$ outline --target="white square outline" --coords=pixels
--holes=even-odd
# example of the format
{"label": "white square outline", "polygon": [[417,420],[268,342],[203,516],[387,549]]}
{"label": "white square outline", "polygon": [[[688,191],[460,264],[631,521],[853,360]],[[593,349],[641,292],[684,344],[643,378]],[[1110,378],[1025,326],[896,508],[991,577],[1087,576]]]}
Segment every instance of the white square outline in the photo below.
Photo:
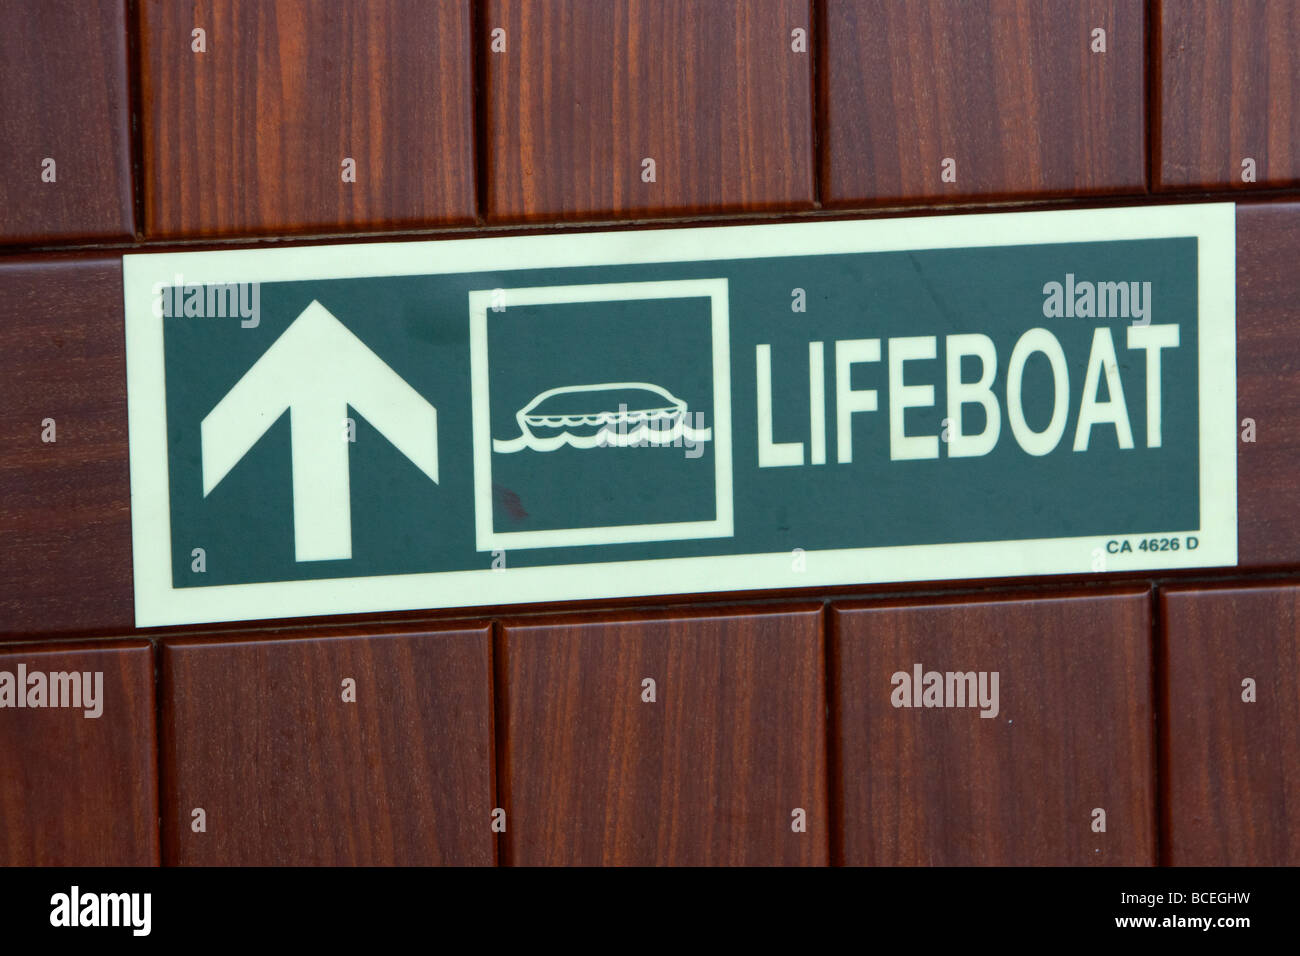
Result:
{"label": "white square outline", "polygon": [[[473,290],[469,292],[473,460],[476,551],[486,551],[688,540],[734,536],[734,514],[731,431],[728,279],[716,278]],[[507,311],[511,307],[577,303],[707,297],[710,301],[714,422],[712,435],[715,463],[715,519],[705,521],[686,521],[500,533],[494,528],[492,499],[489,370],[487,327],[488,309],[494,294]]]}

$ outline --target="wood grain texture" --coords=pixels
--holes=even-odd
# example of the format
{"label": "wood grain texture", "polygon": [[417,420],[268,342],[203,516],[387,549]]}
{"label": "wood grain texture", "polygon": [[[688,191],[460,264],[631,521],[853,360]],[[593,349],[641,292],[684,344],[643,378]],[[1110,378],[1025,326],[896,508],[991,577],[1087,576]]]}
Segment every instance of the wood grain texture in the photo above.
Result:
{"label": "wood grain texture", "polygon": [[[146,233],[165,237],[388,229],[470,221],[475,215],[472,83],[469,0],[334,0],[325,4],[299,0],[141,0],[140,13],[143,157]],[[191,30],[206,29],[207,53],[192,52]],[[342,182],[343,158],[356,160],[356,182]]]}
{"label": "wood grain texture", "polygon": [[[1154,11],[1157,38],[1158,104],[1154,189],[1249,189],[1300,184],[1300,32],[1300,5],[1293,0],[1156,0]],[[1243,182],[1243,158],[1256,160],[1255,182]]]}
{"label": "wood grain texture", "polygon": [[[614,865],[825,864],[827,860],[825,709],[822,613],[817,605],[747,612],[559,618],[504,625],[498,647],[498,688],[504,714],[501,794],[509,819],[503,863],[518,865]],[[806,810],[807,832],[792,832],[792,810]],[[655,702],[643,701],[643,679],[655,680]]]}
{"label": "wood grain texture", "polygon": [[[0,580],[0,635],[19,637],[97,628],[121,632],[133,625],[125,366],[120,257],[45,256],[0,260],[0,372]],[[46,419],[54,419],[54,442],[43,441]]]}
{"label": "wood grain texture", "polygon": [[[0,243],[54,240],[128,238],[134,231],[130,144],[126,0],[6,0],[0,7],[0,90],[4,104],[0,120]],[[46,158],[54,161],[52,182],[42,181]]]}
{"label": "wood grain texture", "polygon": [[1246,567],[1300,564],[1300,268],[1300,202],[1237,205],[1237,323],[1238,425],[1248,418],[1255,423],[1255,442],[1238,441],[1239,563]]}
{"label": "wood grain texture", "polygon": [[[487,60],[486,111],[487,214],[493,220],[544,220],[709,213],[810,207],[814,200],[812,93],[812,14],[809,0],[604,0],[486,0],[484,22],[488,35],[476,38]],[[505,30],[506,51],[490,52],[490,32]],[[792,50],[792,30],[807,31],[807,53]],[[656,182],[642,182],[642,161],[655,159]]]}
{"label": "wood grain texture", "polygon": [[[824,203],[861,205],[896,202],[1145,191],[1146,162],[1144,9],[1140,0],[829,0],[820,86],[823,136],[821,195]],[[1106,53],[1091,52],[1091,30],[1106,30]],[[956,182],[943,182],[941,164],[946,157],[955,160]]]}
{"label": "wood grain texture", "polygon": [[[358,629],[228,642],[202,638],[167,641],[162,650],[163,861],[178,865],[487,865],[494,863],[490,651],[490,627],[479,625],[421,633]],[[206,810],[207,832],[192,831],[192,809]],[[355,681],[356,703],[344,703],[342,685],[347,677]]]}
{"label": "wood grain texture", "polygon": [[[1130,589],[1036,598],[941,600],[833,607],[831,693],[839,861],[851,865],[1147,865],[1155,863],[1155,811],[1150,599],[1147,592]],[[983,718],[978,707],[894,707],[892,675],[901,671],[910,677],[917,662],[925,672],[999,672],[999,707],[995,717]],[[1093,808],[1106,810],[1106,833],[1092,832]]]}
{"label": "wood grain texture", "polygon": [[[0,708],[0,866],[157,866],[159,857],[153,650],[146,641],[0,647],[0,672],[7,672],[16,683],[20,664],[30,679],[37,671],[45,676],[46,693],[52,685],[50,674],[90,673],[89,687],[101,684],[93,702],[80,695],[80,707],[59,706],[30,709]],[[59,704],[75,703],[81,693],[79,676],[59,693]],[[87,718],[87,706],[100,713]],[[25,690],[33,694],[37,686],[31,682]]]}
{"label": "wood grain texture", "polygon": [[[1179,588],[1162,591],[1162,656],[1165,664],[1161,745],[1164,763],[1165,863],[1203,866],[1300,865],[1300,585],[1283,585],[1214,589]],[[1256,701],[1244,702],[1244,679],[1254,680]]]}

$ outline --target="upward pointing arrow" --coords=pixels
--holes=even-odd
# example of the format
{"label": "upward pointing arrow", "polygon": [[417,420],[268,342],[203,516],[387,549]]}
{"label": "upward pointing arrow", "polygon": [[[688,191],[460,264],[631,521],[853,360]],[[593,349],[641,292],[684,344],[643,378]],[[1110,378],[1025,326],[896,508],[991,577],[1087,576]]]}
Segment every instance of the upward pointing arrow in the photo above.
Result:
{"label": "upward pointing arrow", "polygon": [[438,483],[437,410],[318,302],[313,300],[201,422],[201,444],[204,493],[205,499],[287,409],[290,415],[296,561],[351,559],[349,447],[344,425],[349,404],[434,482]]}

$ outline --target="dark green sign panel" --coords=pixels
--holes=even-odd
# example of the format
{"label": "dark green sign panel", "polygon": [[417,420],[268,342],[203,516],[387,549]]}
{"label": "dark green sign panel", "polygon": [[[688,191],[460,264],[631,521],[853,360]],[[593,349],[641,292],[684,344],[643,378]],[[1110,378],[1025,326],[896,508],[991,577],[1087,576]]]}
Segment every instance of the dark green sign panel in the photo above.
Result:
{"label": "dark green sign panel", "polygon": [[1232,206],[1210,206],[689,230],[127,257],[126,272],[137,614],[140,624],[661,593],[1236,563]]}

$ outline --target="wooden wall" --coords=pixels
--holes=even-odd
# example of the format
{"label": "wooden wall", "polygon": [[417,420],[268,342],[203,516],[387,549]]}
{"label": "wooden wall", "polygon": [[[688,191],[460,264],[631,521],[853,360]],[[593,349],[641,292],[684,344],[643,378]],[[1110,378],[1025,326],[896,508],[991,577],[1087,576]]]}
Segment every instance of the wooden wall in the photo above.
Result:
{"label": "wooden wall", "polygon": [[[103,864],[1277,864],[1300,864],[1300,83],[1300,3],[1286,0],[692,0],[9,0],[0,10],[0,669],[104,671],[105,712],[95,720],[51,710],[0,710],[0,863]],[[496,234],[541,226],[828,218],[1231,199],[1237,205],[1237,405],[1256,433],[1238,446],[1240,566],[1212,572],[989,581],[502,608],[154,630],[133,628],[121,255],[193,243]],[[1000,672],[998,713],[891,708],[891,675],[920,663],[935,669]],[[45,419],[56,419],[58,442],[40,440]]]}

